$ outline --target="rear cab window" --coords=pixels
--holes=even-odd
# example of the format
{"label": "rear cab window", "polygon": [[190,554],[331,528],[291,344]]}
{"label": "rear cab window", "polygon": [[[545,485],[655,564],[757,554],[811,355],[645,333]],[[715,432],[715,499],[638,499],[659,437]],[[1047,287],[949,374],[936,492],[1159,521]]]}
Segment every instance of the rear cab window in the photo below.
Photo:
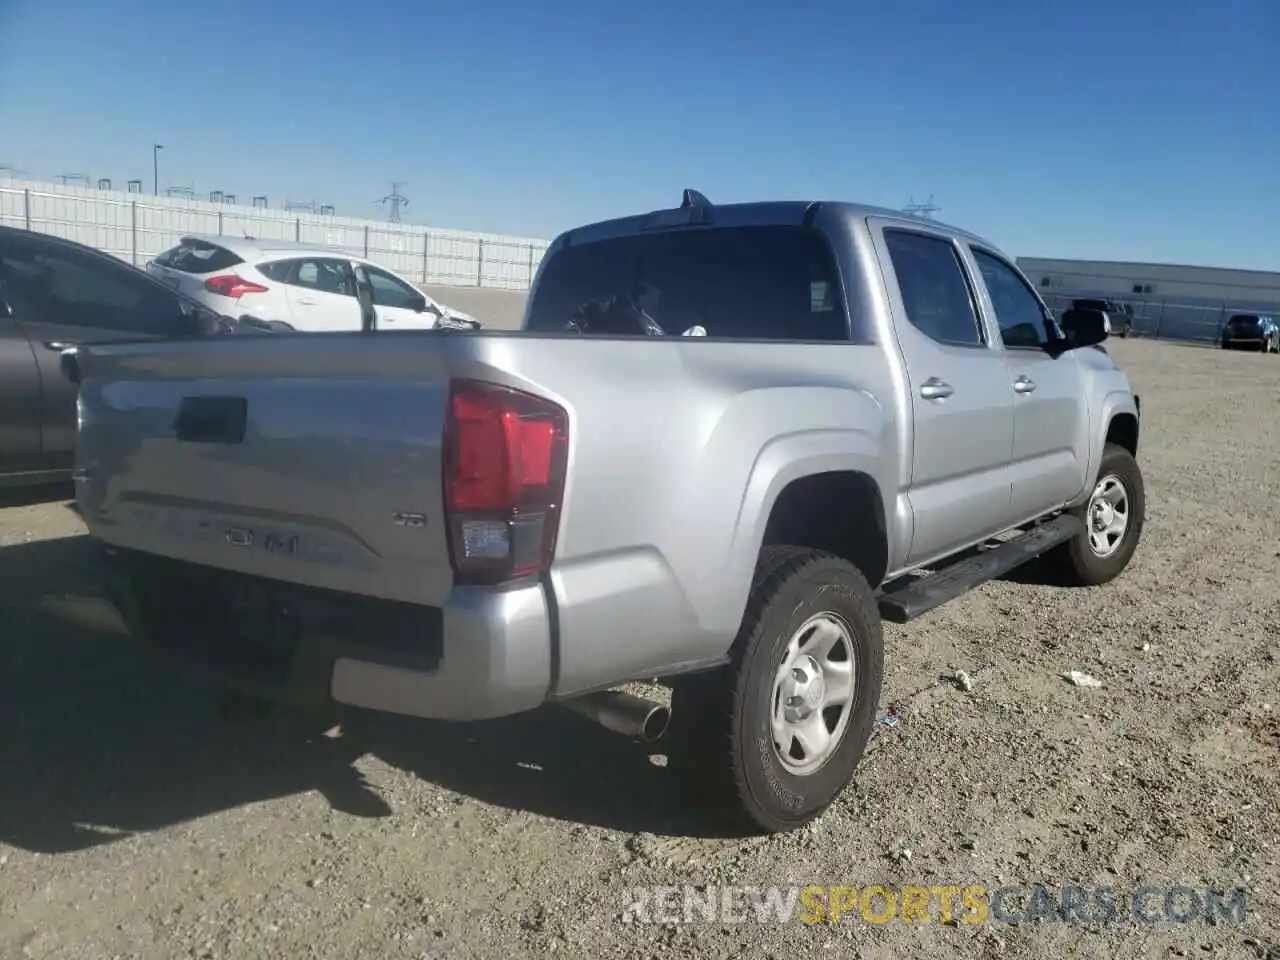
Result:
{"label": "rear cab window", "polygon": [[222,246],[205,241],[185,237],[178,245],[165,251],[155,258],[154,262],[159,265],[190,274],[203,274],[225,270],[244,262],[239,256]]}
{"label": "rear cab window", "polygon": [[[826,236],[814,227],[789,225],[707,227],[654,231],[564,246],[551,255],[530,303],[525,329],[549,334],[569,331],[582,310],[617,298],[643,311],[668,336],[679,336],[695,327],[703,328],[707,338],[747,340],[848,341],[849,322],[834,257]],[[621,328],[639,335],[640,327],[635,323]]]}

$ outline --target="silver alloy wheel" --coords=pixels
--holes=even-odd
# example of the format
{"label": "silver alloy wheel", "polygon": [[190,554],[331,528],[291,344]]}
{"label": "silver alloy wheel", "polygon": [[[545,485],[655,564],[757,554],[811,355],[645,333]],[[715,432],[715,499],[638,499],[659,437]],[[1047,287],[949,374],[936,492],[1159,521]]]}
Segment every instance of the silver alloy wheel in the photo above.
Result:
{"label": "silver alloy wheel", "polygon": [[825,612],[811,617],[792,636],[775,678],[772,697],[771,725],[776,754],[786,771],[798,776],[810,775],[823,766],[841,743],[852,713],[856,674],[852,630],[844,620],[833,613]]}
{"label": "silver alloy wheel", "polygon": [[1130,502],[1127,489],[1116,475],[1108,475],[1099,480],[1090,499],[1086,513],[1090,550],[1096,557],[1105,558],[1114,554],[1123,542],[1128,528],[1130,516]]}

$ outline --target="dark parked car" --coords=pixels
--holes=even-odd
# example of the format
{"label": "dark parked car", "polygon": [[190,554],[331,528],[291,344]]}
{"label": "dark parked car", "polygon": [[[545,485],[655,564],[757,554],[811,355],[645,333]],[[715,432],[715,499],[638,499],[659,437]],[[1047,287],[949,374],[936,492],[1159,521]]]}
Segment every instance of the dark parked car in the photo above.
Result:
{"label": "dark parked car", "polygon": [[1221,345],[1223,349],[1250,349],[1268,353],[1280,351],[1280,327],[1271,316],[1252,314],[1236,314],[1230,318],[1224,326],[1221,337]]}
{"label": "dark parked car", "polygon": [[1122,303],[1107,299],[1076,299],[1072,301],[1072,309],[1101,311],[1107,314],[1109,322],[1109,331],[1112,336],[1127,337],[1133,332],[1134,314],[1132,305],[1128,303]]}
{"label": "dark parked car", "polygon": [[0,487],[43,484],[68,479],[72,470],[77,429],[76,386],[62,375],[62,352],[74,346],[108,341],[203,336],[235,332],[244,328],[238,321],[222,316],[178,294],[119,259],[86,246],[44,234],[0,226]]}

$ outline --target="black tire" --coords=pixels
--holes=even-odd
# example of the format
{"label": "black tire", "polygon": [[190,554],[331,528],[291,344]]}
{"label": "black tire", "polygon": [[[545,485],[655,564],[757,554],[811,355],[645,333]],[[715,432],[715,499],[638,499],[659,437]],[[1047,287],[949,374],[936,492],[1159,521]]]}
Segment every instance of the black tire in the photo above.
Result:
{"label": "black tire", "polygon": [[[779,833],[800,827],[820,816],[849,784],[870,735],[882,686],[883,664],[883,632],[876,599],[859,569],[837,557],[806,548],[765,547],[758,564],[743,621],[727,667],[691,677],[677,678],[673,687],[668,763],[684,780],[696,800],[736,833]],[[790,640],[810,618],[825,613],[845,627],[855,668],[848,714],[839,741],[819,768],[799,776],[783,766],[770,731],[776,681]]]}
{"label": "black tire", "polygon": [[1117,545],[1109,555],[1101,556],[1090,546],[1090,501],[1072,512],[1084,521],[1086,528],[1081,534],[1045,555],[1045,562],[1064,583],[1077,586],[1097,586],[1114,580],[1128,565],[1139,543],[1145,519],[1145,487],[1141,470],[1134,456],[1122,447],[1109,443],[1105,446],[1094,488],[1108,478],[1114,478],[1124,487],[1128,505],[1128,524]]}

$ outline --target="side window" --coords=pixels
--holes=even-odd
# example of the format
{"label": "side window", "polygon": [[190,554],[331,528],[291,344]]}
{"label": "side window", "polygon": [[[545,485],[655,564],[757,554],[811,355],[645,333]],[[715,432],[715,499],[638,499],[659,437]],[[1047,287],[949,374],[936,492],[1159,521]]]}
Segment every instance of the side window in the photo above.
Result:
{"label": "side window", "polygon": [[1047,336],[1045,312],[1033,291],[1005,261],[983,250],[971,248],[994,307],[1002,338],[1006,347],[1023,348],[1040,348],[1046,341]]}
{"label": "side window", "polygon": [[354,296],[354,284],[349,265],[345,261],[323,258],[303,258],[275,261],[259,264],[256,269],[275,281],[302,288],[340,295]]}
{"label": "side window", "polygon": [[176,336],[186,331],[187,319],[178,299],[139,271],[106,255],[95,255],[65,245],[24,238],[8,246],[0,258],[0,279],[22,305],[19,309],[35,321],[112,331],[124,335]]}
{"label": "side window", "polygon": [[366,265],[365,270],[371,283],[374,305],[396,308],[410,308],[420,294],[413,288],[382,270]]}
{"label": "side window", "polygon": [[291,284],[293,280],[293,271],[296,265],[296,261],[288,260],[279,260],[256,264],[256,269],[265,276],[274,281],[285,284]]}
{"label": "side window", "polygon": [[978,318],[971,289],[957,252],[951,241],[942,238],[890,228],[884,234],[908,320],[916,328],[935,341],[949,345],[982,346],[986,341]]}

